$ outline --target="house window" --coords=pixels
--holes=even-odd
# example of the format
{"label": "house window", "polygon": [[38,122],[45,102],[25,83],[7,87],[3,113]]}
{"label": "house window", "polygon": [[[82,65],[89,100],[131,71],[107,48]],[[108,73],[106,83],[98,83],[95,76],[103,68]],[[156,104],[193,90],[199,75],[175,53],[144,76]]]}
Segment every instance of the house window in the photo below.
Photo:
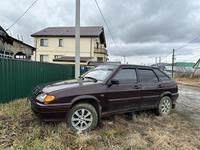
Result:
{"label": "house window", "polygon": [[19,52],[15,54],[15,58],[18,59],[26,59],[27,58],[26,54],[23,53],[23,52]]}
{"label": "house window", "polygon": [[18,59],[26,59],[26,56],[22,55],[16,55],[15,58]]}
{"label": "house window", "polygon": [[40,55],[40,62],[48,62],[48,55]]}
{"label": "house window", "polygon": [[103,62],[103,57],[97,57],[97,62]]}
{"label": "house window", "polygon": [[59,39],[59,47],[63,47],[63,39]]}
{"label": "house window", "polygon": [[44,47],[48,46],[48,39],[40,39],[40,46],[46,46]]}

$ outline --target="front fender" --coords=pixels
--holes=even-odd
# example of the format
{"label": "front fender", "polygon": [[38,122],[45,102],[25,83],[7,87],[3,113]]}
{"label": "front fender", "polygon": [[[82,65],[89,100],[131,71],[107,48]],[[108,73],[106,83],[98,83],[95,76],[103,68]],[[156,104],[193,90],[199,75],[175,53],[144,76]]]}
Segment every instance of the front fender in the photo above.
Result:
{"label": "front fender", "polygon": [[101,117],[102,107],[101,107],[99,99],[98,100],[95,96],[89,95],[80,95],[82,96],[75,97],[72,101],[72,106],[77,102],[87,100],[89,100],[90,103],[92,99],[92,104],[96,103],[95,104],[95,106],[96,106],[99,117],[100,118]]}
{"label": "front fender", "polygon": [[100,102],[95,96],[89,95],[82,95],[78,96],[73,99],[72,99],[71,103],[73,104],[80,100],[87,99],[91,99],[89,100],[93,99],[94,100],[99,104]]}

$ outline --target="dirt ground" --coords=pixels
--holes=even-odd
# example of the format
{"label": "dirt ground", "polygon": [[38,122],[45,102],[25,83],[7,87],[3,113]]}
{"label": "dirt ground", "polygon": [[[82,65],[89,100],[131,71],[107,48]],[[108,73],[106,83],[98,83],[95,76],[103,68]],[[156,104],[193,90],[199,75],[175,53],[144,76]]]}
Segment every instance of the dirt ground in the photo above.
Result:
{"label": "dirt ground", "polygon": [[199,104],[200,88],[195,88],[181,85],[179,86],[180,92],[180,96],[177,102],[177,109],[168,116],[163,117],[157,116],[152,112],[142,112],[136,115],[131,119],[127,119],[122,115],[108,118],[101,121],[96,129],[87,134],[76,134],[71,132],[66,126],[66,122],[56,123],[47,123],[39,121],[32,112],[27,104],[26,100],[19,100],[0,106],[0,149],[21,149],[34,150],[53,149],[57,150],[78,149],[96,149],[115,150],[119,149],[132,150],[130,149],[147,150],[151,149],[156,150],[172,150],[176,149],[185,150],[200,150],[200,138],[199,115],[200,106]]}
{"label": "dirt ground", "polygon": [[195,123],[196,125],[200,125],[200,88],[198,87],[189,86],[180,84],[179,87],[179,97],[177,101],[177,111],[178,111],[182,114],[183,114],[188,117],[189,117],[191,121]]}
{"label": "dirt ground", "polygon": [[180,84],[187,85],[191,86],[200,87],[200,79],[196,78],[182,77],[176,77],[175,80]]}

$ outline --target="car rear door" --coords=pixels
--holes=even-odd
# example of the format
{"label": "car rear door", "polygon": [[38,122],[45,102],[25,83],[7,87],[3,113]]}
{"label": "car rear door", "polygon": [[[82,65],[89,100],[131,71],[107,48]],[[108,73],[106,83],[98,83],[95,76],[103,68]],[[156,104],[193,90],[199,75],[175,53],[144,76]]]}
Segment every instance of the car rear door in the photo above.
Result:
{"label": "car rear door", "polygon": [[160,85],[158,78],[152,69],[142,68],[138,68],[137,70],[140,84],[141,86],[141,108],[155,107],[159,98],[160,95],[162,91],[161,90],[159,87]]}
{"label": "car rear door", "polygon": [[107,88],[106,93],[106,98],[107,98],[109,102],[110,110],[114,111],[119,110],[137,109],[140,105],[141,96],[140,95],[140,86],[138,83],[138,81],[135,68],[129,68],[123,67],[122,69],[121,67],[111,79],[112,81],[113,79],[119,81],[119,84],[114,84]]}
{"label": "car rear door", "polygon": [[170,89],[174,89],[174,82],[170,82],[172,81],[170,78],[170,77],[160,70],[156,68],[155,67],[154,71],[158,77],[159,79],[159,84],[160,82],[159,86],[161,90],[162,88],[162,92],[168,91],[172,92],[174,91]]}

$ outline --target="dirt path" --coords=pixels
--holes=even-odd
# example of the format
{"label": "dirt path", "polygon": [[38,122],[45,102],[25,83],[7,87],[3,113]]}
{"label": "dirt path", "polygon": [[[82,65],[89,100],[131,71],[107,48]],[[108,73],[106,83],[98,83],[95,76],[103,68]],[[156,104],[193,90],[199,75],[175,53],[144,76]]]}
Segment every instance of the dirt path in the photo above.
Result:
{"label": "dirt path", "polygon": [[195,87],[183,85],[179,85],[179,97],[177,101],[177,110],[190,118],[195,124],[199,124],[200,122],[200,89],[199,87]]}

